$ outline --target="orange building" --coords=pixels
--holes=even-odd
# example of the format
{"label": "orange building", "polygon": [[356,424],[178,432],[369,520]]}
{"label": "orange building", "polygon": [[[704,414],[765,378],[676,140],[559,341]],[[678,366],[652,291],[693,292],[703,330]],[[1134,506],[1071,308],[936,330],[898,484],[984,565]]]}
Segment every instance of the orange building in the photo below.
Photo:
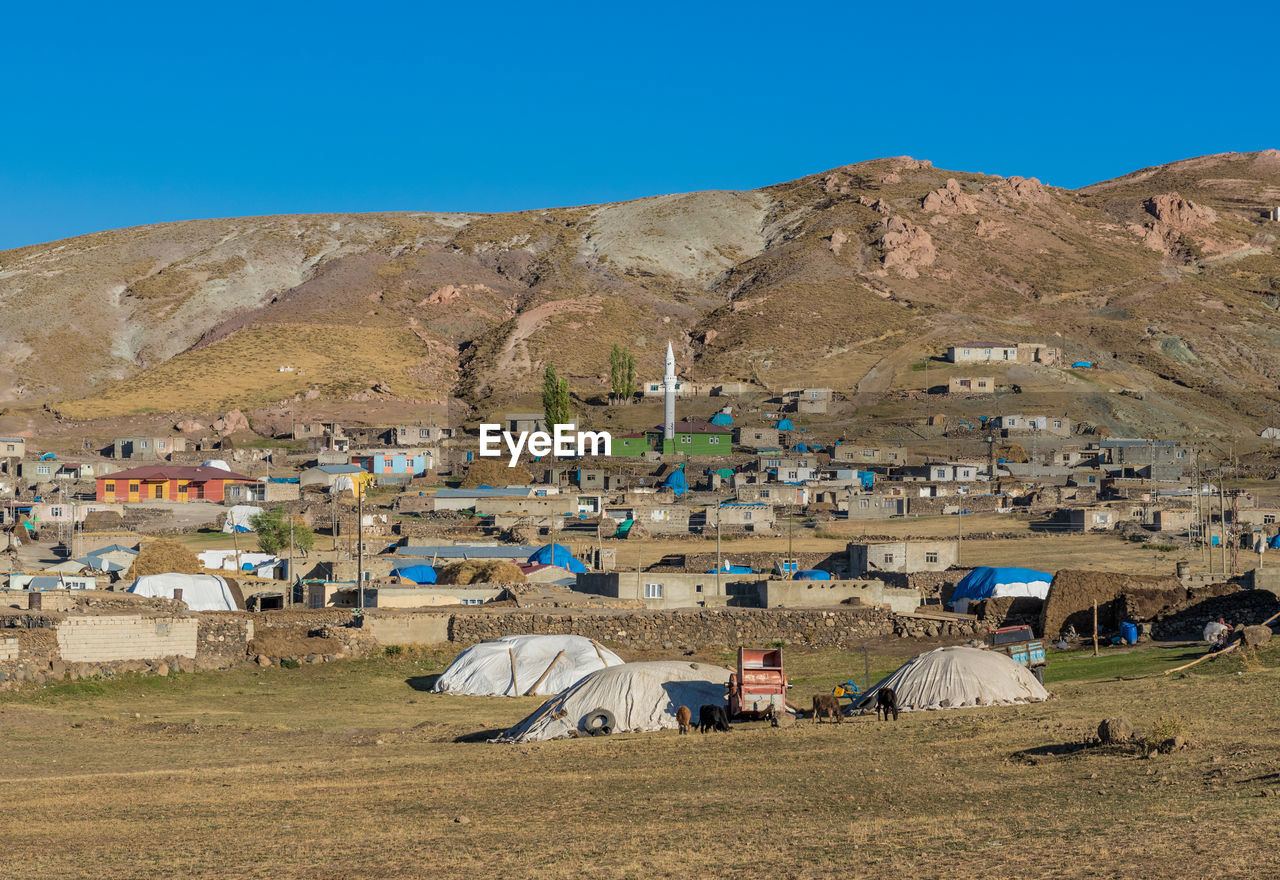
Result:
{"label": "orange building", "polygon": [[117,472],[96,478],[96,500],[100,502],[132,502],[155,500],[182,502],[204,500],[220,503],[224,500],[226,483],[254,483],[256,479],[219,468],[159,465],[152,465]]}

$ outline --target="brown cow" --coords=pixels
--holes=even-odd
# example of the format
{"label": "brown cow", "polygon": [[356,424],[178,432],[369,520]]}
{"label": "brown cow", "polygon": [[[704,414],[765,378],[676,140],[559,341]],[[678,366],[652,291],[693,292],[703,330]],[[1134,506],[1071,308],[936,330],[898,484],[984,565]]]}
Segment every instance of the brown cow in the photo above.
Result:
{"label": "brown cow", "polygon": [[834,717],[837,723],[842,723],[844,717],[837,697],[831,694],[814,694],[813,699],[813,718],[819,722],[824,717],[830,718]]}
{"label": "brown cow", "polygon": [[686,706],[682,705],[677,709],[676,718],[679,729],[679,734],[683,735],[689,733],[691,724],[691,710]]}

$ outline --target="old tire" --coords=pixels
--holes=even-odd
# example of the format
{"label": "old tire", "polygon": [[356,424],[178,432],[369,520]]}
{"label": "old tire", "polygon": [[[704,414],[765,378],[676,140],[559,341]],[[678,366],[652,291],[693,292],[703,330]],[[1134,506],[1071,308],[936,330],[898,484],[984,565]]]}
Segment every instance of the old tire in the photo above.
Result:
{"label": "old tire", "polygon": [[583,729],[590,735],[610,735],[616,727],[616,721],[612,712],[603,708],[597,708],[583,717],[582,722]]}

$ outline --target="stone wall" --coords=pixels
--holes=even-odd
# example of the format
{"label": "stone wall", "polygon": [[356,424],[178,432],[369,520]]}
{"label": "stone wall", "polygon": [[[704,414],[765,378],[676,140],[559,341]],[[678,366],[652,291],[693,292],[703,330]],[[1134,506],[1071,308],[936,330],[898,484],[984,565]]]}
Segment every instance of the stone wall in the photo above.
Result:
{"label": "stone wall", "polygon": [[18,659],[19,653],[19,644],[16,636],[0,638],[0,662],[14,660]]}
{"label": "stone wall", "polygon": [[940,636],[960,640],[976,636],[976,624],[969,621],[943,621],[897,615],[884,609],[851,607],[847,609],[811,610],[769,609],[707,609],[615,614],[461,613],[452,616],[449,626],[449,642],[466,645],[514,634],[576,634],[629,649],[693,649],[711,646],[765,645],[775,641],[818,647],[844,647],[875,638]]}
{"label": "stone wall", "polygon": [[936,599],[945,604],[949,600],[956,585],[973,569],[953,567],[941,572],[875,572],[874,576],[888,585],[915,590],[927,600]]}
{"label": "stone wall", "polygon": [[57,627],[57,641],[61,659],[68,663],[98,663],[119,660],[134,660],[167,657],[196,657],[198,623],[194,618],[148,617],[134,615],[69,617]]}
{"label": "stone wall", "polygon": [[247,659],[247,645],[253,639],[255,631],[255,620],[246,614],[229,615],[224,613],[206,613],[198,614],[195,661],[197,668],[204,670],[228,668]]}

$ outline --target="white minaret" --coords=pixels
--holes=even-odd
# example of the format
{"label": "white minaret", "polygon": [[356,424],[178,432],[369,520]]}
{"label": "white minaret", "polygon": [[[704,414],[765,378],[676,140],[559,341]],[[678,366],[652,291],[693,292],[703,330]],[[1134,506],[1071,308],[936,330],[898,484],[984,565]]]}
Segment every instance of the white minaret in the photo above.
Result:
{"label": "white minaret", "polygon": [[664,401],[664,440],[670,440],[674,439],[675,407],[677,380],[674,355],[671,343],[669,341],[666,359],[666,371],[663,379]]}

